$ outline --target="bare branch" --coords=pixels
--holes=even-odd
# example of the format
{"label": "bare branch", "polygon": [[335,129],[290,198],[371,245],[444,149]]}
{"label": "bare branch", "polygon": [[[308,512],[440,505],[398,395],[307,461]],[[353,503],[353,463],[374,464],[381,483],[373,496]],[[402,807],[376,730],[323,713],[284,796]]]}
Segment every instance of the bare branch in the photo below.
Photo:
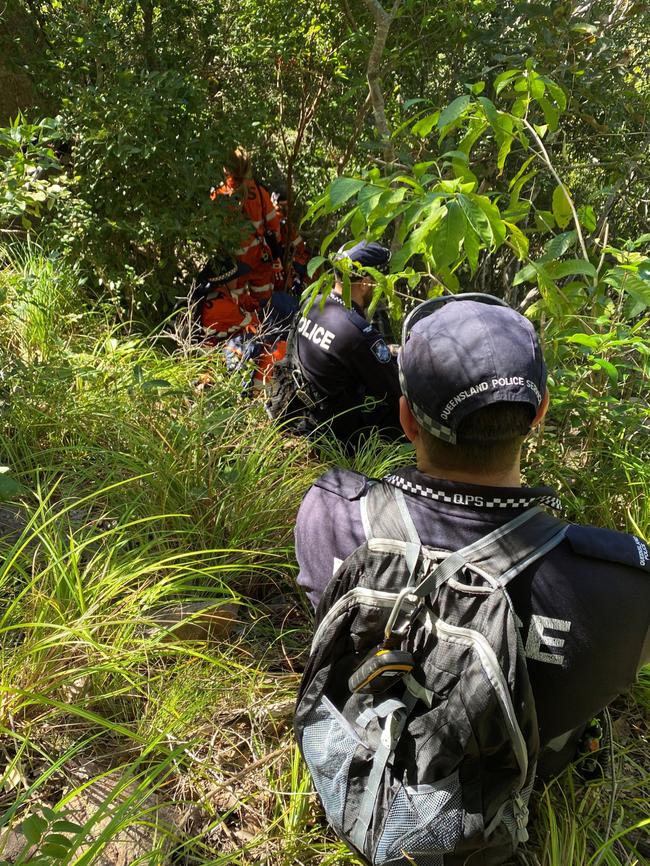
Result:
{"label": "bare branch", "polygon": [[386,115],[380,75],[381,62],[390,28],[400,6],[403,0],[394,0],[391,11],[387,12],[378,0],[363,0],[366,6],[375,20],[376,28],[375,36],[368,60],[367,69],[367,77],[375,124],[381,139],[385,159],[388,164],[395,160],[395,153],[391,138],[391,134]]}
{"label": "bare branch", "polygon": [[577,235],[584,259],[589,263],[589,258],[578,216],[573,200],[552,163],[548,153],[541,139],[532,125],[526,118],[522,118],[523,123],[533,137],[539,150],[537,154],[544,162],[564,194],[571,209]]}

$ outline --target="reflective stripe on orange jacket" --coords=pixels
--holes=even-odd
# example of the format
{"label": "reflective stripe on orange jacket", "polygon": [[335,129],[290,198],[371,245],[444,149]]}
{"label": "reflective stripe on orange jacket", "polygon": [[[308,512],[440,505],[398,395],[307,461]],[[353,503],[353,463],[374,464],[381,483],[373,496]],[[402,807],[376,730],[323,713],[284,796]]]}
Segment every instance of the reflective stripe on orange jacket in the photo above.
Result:
{"label": "reflective stripe on orange jacket", "polygon": [[218,339],[222,339],[233,335],[245,329],[255,331],[260,324],[254,310],[246,309],[247,304],[243,298],[237,298],[227,291],[219,291],[207,296],[201,306],[201,324],[207,335]]}

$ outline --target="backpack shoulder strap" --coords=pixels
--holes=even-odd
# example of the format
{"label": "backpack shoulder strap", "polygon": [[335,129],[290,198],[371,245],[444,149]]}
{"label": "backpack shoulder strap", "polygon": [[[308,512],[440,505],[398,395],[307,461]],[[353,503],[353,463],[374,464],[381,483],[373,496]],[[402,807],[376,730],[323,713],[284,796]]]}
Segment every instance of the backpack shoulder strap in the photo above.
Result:
{"label": "backpack shoulder strap", "polygon": [[417,586],[415,593],[418,597],[424,597],[435,591],[439,586],[459,573],[465,566],[474,565],[490,576],[496,584],[504,587],[524,569],[558,545],[564,539],[567,529],[567,524],[537,507],[533,507],[472,544],[450,555]]}
{"label": "backpack shoulder strap", "polygon": [[380,480],[372,479],[367,492],[361,501],[361,515],[364,532],[367,540],[371,538],[382,538],[414,543],[420,545],[421,541],[410,514],[402,490]]}

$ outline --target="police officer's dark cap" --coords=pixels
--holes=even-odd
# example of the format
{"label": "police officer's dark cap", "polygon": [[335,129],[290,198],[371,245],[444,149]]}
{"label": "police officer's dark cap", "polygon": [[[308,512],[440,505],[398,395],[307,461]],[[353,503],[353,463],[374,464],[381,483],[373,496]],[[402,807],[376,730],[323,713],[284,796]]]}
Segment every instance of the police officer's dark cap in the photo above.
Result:
{"label": "police officer's dark cap", "polygon": [[538,338],[532,325],[526,318],[497,299],[483,295],[455,295],[426,302],[413,311],[405,323],[402,347],[399,354],[399,371],[402,390],[419,425],[440,439],[455,444],[457,430],[461,420],[481,407],[500,402],[515,402],[529,404],[531,411],[531,422],[542,403],[546,388],[547,372]]}
{"label": "police officer's dark cap", "polygon": [[344,246],[339,249],[334,259],[348,259],[363,267],[373,267],[381,273],[387,273],[392,251],[377,242],[362,241],[347,249]]}

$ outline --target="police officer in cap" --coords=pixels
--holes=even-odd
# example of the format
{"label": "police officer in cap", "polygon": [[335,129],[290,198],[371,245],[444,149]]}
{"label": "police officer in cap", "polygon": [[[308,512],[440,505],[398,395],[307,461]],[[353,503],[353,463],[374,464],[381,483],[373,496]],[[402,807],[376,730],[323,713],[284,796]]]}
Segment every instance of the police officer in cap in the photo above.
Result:
{"label": "police officer in cap", "polygon": [[308,309],[304,309],[298,325],[296,361],[307,383],[315,405],[313,414],[319,423],[327,422],[333,434],[350,449],[355,448],[364,436],[376,429],[384,438],[395,439],[402,436],[399,420],[400,387],[396,359],[382,336],[365,318],[365,311],[372,299],[375,281],[358,268],[371,267],[381,271],[386,270],[390,259],[390,251],[378,243],[362,241],[346,251],[340,251],[338,258],[348,258],[353,264],[350,273],[352,308],[347,308],[343,300],[342,278],[338,273],[334,289],[323,304],[319,295]]}
{"label": "police officer in cap", "polygon": [[[530,429],[541,421],[548,406],[547,373],[539,342],[531,323],[498,299],[483,295],[458,295],[430,300],[414,310],[405,323],[399,360],[401,386],[400,415],[403,429],[415,448],[416,463],[393,472],[382,481],[403,491],[408,512],[423,544],[440,550],[455,551],[480,539],[535,504],[558,509],[560,504],[552,488],[522,486],[520,471],[521,447]],[[558,772],[573,759],[594,715],[633,683],[640,667],[650,662],[650,554],[647,542],[636,536],[588,526],[568,525],[563,541],[518,575],[507,588],[518,620],[536,707],[542,755],[541,773]],[[316,607],[336,567],[365,540],[362,504],[370,479],[351,471],[336,468],[326,474],[307,492],[297,517],[295,533],[299,570],[298,582]]]}

